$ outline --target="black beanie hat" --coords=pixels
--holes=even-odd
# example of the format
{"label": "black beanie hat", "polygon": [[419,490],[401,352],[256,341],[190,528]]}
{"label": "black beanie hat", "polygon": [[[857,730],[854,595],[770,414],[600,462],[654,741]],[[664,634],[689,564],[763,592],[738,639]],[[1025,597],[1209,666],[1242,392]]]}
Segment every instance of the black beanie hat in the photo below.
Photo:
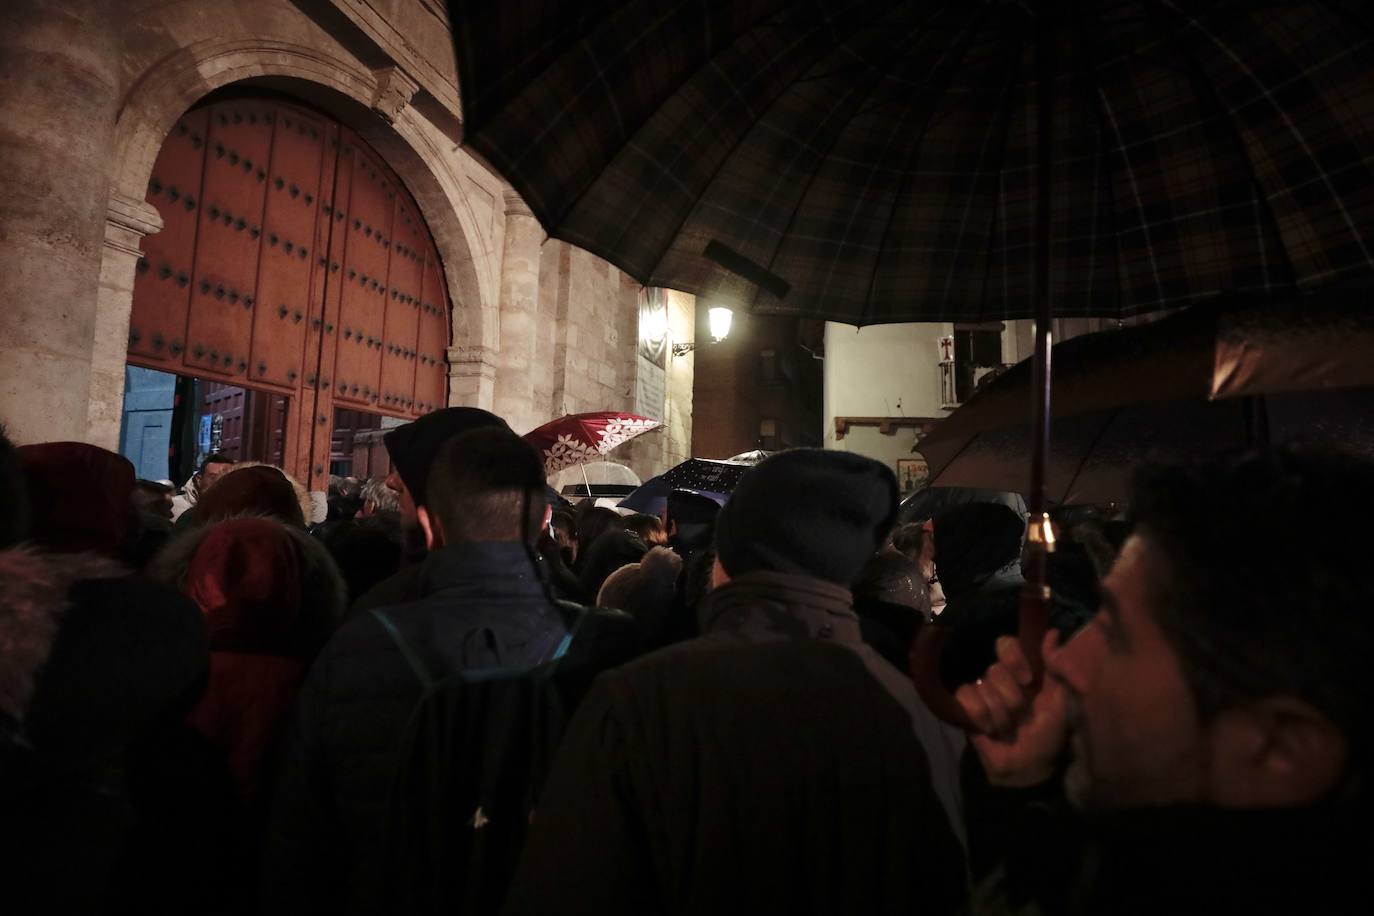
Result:
{"label": "black beanie hat", "polygon": [[384,441],[391,459],[417,507],[426,504],[427,479],[430,468],[440,449],[448,439],[470,430],[493,426],[509,429],[508,424],[501,418],[485,410],[469,407],[448,407],[429,413],[408,424],[392,429],[384,435]]}
{"label": "black beanie hat", "polygon": [[805,575],[848,586],[875,552],[881,548],[895,520],[898,506],[898,486],[893,470],[875,460],[850,452],[795,448],[775,454],[745,473],[716,522],[716,553],[725,571],[732,577],[763,570]]}

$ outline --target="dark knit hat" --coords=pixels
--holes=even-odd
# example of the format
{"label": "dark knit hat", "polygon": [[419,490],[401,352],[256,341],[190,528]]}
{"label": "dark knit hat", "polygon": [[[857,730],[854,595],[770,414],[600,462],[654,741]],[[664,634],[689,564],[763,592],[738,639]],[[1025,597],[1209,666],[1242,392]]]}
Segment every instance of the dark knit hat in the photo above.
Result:
{"label": "dark knit hat", "polygon": [[882,546],[897,514],[898,486],[893,470],[874,460],[854,453],[816,449],[793,449],[772,455],[745,474],[715,523],[717,555],[724,569],[731,577],[762,570],[806,575],[848,586],[867,562]]}
{"label": "dark knit hat", "polygon": [[384,435],[384,441],[393,464],[411,495],[415,506],[426,505],[427,479],[430,468],[440,449],[448,439],[470,430],[495,426],[509,429],[508,424],[501,418],[485,410],[469,407],[449,407],[429,413],[408,424],[392,429]]}

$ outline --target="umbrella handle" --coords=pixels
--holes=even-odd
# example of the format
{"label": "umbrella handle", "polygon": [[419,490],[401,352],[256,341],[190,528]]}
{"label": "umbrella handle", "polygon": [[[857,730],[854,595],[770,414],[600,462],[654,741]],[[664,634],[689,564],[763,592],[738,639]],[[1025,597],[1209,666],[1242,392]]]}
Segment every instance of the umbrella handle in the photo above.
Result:
{"label": "umbrella handle", "polygon": [[[937,718],[970,733],[982,732],[940,678],[940,658],[952,628],[932,621],[922,627],[912,645],[909,656],[909,674],[920,698]],[[1043,673],[1042,642],[1048,626],[1050,599],[1050,590],[1029,580],[1021,592],[1018,619],[1018,638],[1034,677],[1032,689],[1038,689]]]}
{"label": "umbrella handle", "polygon": [[909,652],[909,673],[919,697],[936,717],[949,724],[971,733],[980,731],[951,691],[947,689],[940,677],[940,660],[945,643],[951,631],[950,627],[931,621],[920,628]]}

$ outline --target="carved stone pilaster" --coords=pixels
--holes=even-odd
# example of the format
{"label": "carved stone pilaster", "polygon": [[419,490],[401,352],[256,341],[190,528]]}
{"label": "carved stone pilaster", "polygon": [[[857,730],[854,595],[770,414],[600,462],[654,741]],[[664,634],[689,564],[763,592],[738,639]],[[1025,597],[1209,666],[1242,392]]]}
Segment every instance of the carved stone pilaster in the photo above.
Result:
{"label": "carved stone pilaster", "polygon": [[409,104],[420,84],[399,67],[389,67],[375,71],[377,85],[372,102],[372,109],[389,123],[395,123],[401,113]]}
{"label": "carved stone pilaster", "polygon": [[161,231],[164,224],[159,212],[150,203],[128,197],[115,190],[111,190],[108,203],[104,243],[106,247],[137,258],[141,253],[140,245],[143,238]]}
{"label": "carved stone pilaster", "polygon": [[507,216],[520,216],[534,218],[533,212],[516,191],[508,186],[503,189],[504,211]]}
{"label": "carved stone pilaster", "polygon": [[493,405],[497,370],[494,350],[483,346],[461,346],[447,348],[447,356],[450,367],[449,378],[449,405],[473,406],[490,410]]}

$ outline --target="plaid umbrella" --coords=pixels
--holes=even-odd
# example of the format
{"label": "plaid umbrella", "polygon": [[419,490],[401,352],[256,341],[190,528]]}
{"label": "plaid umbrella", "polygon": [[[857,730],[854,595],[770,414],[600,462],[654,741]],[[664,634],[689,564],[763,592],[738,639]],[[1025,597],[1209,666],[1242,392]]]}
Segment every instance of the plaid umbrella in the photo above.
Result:
{"label": "plaid umbrella", "polygon": [[[703,0],[666,5],[650,0],[507,0],[501,4],[450,0],[468,145],[513,183],[549,233],[599,254],[647,284],[672,287],[761,313],[800,315],[859,324],[921,320],[968,321],[1035,316],[1037,324],[1029,502],[1031,556],[1020,634],[1035,667],[1047,615],[1045,469],[1048,458],[1050,316],[1134,316],[1188,304],[1227,291],[1283,291],[1374,279],[1374,25],[1360,0],[1103,0],[1090,4],[993,0]],[[937,686],[929,656],[913,671],[923,698],[944,718],[959,719],[963,711]]]}
{"label": "plaid umbrella", "polygon": [[[1361,0],[1097,0],[1047,25],[1028,10],[1065,7],[1003,0],[803,2],[799,0],[712,0],[668,5],[653,1],[454,0],[451,4],[464,104],[464,140],[517,188],[548,232],[606,258],[646,284],[686,290],[728,305],[863,324],[913,320],[974,321],[1032,316],[1037,227],[1036,186],[1042,154],[1052,158],[1048,293],[1056,316],[1131,316],[1186,304],[1226,291],[1286,289],[1372,275],[1374,258],[1374,18]],[[1037,134],[1037,39],[1053,52],[1053,126],[1044,149]]]}

